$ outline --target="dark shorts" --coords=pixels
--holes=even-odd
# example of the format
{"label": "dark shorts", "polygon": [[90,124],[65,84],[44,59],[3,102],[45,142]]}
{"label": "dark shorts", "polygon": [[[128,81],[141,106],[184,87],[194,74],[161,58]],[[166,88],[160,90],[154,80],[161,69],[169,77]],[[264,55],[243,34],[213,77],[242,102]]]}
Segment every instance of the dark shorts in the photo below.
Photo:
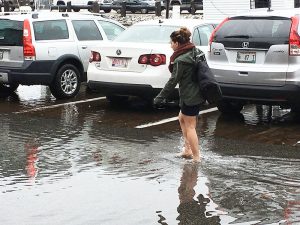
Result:
{"label": "dark shorts", "polygon": [[181,108],[181,113],[187,116],[197,116],[199,114],[200,110],[201,104],[196,105],[188,106],[187,105],[183,103],[182,107]]}

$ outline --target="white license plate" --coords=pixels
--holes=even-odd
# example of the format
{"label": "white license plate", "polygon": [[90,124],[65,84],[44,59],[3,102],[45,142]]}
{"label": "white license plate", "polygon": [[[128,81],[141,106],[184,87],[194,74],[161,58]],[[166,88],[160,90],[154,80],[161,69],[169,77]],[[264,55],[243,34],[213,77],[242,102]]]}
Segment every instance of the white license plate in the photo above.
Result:
{"label": "white license plate", "polygon": [[112,58],[112,67],[125,68],[129,67],[128,66],[128,60],[124,58]]}
{"label": "white license plate", "polygon": [[256,52],[248,52],[245,51],[241,52],[237,52],[237,55],[236,62],[245,63],[256,63]]}

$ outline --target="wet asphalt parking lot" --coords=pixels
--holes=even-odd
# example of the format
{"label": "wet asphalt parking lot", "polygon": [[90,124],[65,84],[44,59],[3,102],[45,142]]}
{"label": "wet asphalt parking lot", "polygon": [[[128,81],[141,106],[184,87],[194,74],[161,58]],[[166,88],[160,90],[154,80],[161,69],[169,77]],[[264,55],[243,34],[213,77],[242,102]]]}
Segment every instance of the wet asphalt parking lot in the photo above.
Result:
{"label": "wet asphalt parking lot", "polygon": [[259,106],[249,105],[239,115],[229,116],[222,115],[214,108],[206,107],[199,118],[197,130],[200,140],[202,159],[199,165],[184,159],[174,157],[182,147],[181,133],[177,119],[178,107],[171,107],[161,110],[146,107],[142,101],[135,99],[121,105],[111,106],[101,94],[93,93],[86,93],[84,86],[76,99],[56,101],[45,86],[20,86],[16,94],[0,94],[1,137],[0,156],[0,225],[107,225],[198,224],[202,225],[249,224],[300,224],[300,117],[278,107]]}

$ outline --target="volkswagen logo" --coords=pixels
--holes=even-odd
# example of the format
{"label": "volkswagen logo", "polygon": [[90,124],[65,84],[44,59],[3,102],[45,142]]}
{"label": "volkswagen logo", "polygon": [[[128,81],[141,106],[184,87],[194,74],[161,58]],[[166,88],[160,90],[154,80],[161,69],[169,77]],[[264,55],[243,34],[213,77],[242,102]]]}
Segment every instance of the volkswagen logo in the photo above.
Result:
{"label": "volkswagen logo", "polygon": [[243,42],[242,45],[243,48],[249,48],[249,42]]}
{"label": "volkswagen logo", "polygon": [[119,48],[116,52],[117,55],[121,55],[121,50]]}

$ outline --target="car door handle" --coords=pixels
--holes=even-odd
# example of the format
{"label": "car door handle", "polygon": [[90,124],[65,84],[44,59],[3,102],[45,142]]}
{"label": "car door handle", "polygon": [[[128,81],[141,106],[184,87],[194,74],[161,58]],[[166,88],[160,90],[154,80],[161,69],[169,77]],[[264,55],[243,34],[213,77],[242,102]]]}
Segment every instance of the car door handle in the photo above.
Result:
{"label": "car door handle", "polygon": [[87,49],[87,46],[82,46],[82,49]]}
{"label": "car door handle", "polygon": [[248,72],[239,72],[239,74],[237,75],[242,76],[248,76]]}

